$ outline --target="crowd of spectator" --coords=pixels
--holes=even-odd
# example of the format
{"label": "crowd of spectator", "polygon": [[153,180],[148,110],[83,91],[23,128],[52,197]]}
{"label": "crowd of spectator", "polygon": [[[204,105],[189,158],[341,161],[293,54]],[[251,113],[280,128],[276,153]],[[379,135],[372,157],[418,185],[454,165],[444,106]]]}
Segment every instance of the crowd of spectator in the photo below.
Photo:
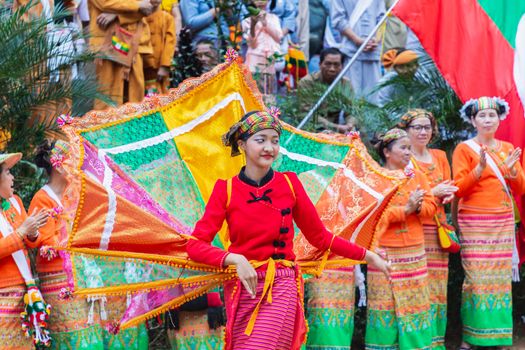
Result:
{"label": "crowd of spectator", "polygon": [[[117,104],[141,101],[146,94],[165,93],[170,86],[169,75],[174,70],[173,59],[177,52],[177,40],[182,28],[187,28],[191,33],[193,55],[202,64],[202,72],[209,71],[220,62],[226,48],[235,47],[256,79],[262,94],[272,96],[293,89],[307,88],[315,81],[329,86],[363,45],[363,49],[340,81],[338,89],[343,95],[361,97],[380,107],[394,98],[396,93],[392,87],[377,88],[394,76],[413,76],[417,68],[417,58],[424,54],[414,34],[396,18],[390,15],[380,30],[375,31],[392,4],[392,0],[249,0],[143,0],[139,1],[113,0],[81,0],[77,2],[62,0],[55,0],[71,8],[74,14],[71,18],[89,32],[89,47],[105,54],[96,64],[96,74],[101,86]],[[352,130],[353,120],[342,111],[319,117],[321,128],[343,133]],[[95,109],[107,108],[101,101],[95,103]]]}

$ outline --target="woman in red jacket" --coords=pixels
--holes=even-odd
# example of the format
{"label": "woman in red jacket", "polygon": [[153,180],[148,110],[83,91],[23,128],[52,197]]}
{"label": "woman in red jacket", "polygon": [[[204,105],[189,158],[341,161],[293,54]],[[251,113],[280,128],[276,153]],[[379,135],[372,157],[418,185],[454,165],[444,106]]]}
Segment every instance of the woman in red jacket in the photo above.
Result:
{"label": "woman in red jacket", "polygon": [[[296,174],[275,172],[271,165],[278,155],[281,126],[277,116],[265,111],[249,112],[223,136],[224,144],[232,148],[232,156],[237,156],[243,151],[246,158],[246,164],[238,175],[228,180],[217,180],[202,219],[197,223],[193,233],[194,240],[188,241],[187,252],[192,260],[219,267],[235,265],[239,278],[226,284],[224,293],[227,305],[226,349],[299,349],[305,338],[306,329],[302,302],[303,284],[294,259],[293,244],[294,232],[293,221],[297,224],[310,243],[321,250],[330,250],[338,255],[355,260],[365,260],[388,275],[388,264],[376,254],[331,234],[324,226]],[[227,251],[211,246],[212,240],[223,224],[227,220],[231,244]]]}

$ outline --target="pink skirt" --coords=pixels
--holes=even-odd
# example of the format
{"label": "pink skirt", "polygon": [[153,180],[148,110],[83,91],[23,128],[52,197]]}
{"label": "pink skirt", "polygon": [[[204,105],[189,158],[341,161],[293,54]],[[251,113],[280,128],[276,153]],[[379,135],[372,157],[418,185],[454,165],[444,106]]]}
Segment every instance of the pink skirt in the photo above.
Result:
{"label": "pink skirt", "polygon": [[[265,297],[260,307],[251,336],[246,335],[245,331],[251,316],[262,295],[266,271],[258,271],[257,296],[253,300],[239,280],[234,280],[225,284],[224,291],[226,302],[227,320],[225,349],[246,350],[292,350],[299,349],[305,338],[306,330],[303,305],[303,284],[301,278],[298,282],[296,268],[277,268],[272,292],[273,302],[269,304]],[[298,283],[302,287],[298,291]]]}

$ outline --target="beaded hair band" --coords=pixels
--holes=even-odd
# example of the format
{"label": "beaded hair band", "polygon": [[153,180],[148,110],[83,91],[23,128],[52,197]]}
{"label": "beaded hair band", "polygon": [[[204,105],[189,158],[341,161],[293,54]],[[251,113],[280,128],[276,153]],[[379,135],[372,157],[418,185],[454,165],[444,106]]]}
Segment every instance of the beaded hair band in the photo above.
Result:
{"label": "beaded hair band", "polygon": [[508,115],[510,111],[510,107],[508,103],[503,99],[499,97],[490,97],[484,96],[476,99],[470,99],[464,104],[460,110],[460,115],[462,119],[468,123],[470,123],[470,118],[475,116],[479,111],[486,109],[494,109],[498,114],[500,120],[504,120]]}
{"label": "beaded hair band", "polygon": [[416,109],[411,109],[406,112],[401,118],[401,120],[398,124],[399,127],[403,128],[407,128],[413,120],[420,118],[428,118],[433,124],[435,123],[435,119],[433,114],[425,109],[415,108]]}
{"label": "beaded hair band", "polygon": [[393,128],[388,131],[381,137],[380,138],[384,146],[394,141],[408,136],[406,132],[406,131],[403,130],[398,128]]}
{"label": "beaded hair band", "polygon": [[70,149],[68,145],[64,142],[60,140],[58,140],[51,151],[50,158],[50,162],[52,166],[56,169],[61,167],[66,159]]}

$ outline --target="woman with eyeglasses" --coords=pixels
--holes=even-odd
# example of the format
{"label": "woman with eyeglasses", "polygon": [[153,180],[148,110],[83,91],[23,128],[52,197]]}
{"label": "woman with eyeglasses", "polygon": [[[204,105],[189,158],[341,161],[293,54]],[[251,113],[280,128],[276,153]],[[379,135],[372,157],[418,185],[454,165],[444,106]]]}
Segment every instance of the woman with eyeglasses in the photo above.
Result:
{"label": "woman with eyeglasses", "polygon": [[456,194],[460,199],[458,207],[458,220],[462,250],[461,254],[465,277],[463,285],[461,313],[463,325],[463,341],[460,350],[468,350],[476,346],[495,346],[501,349],[508,349],[512,344],[513,325],[512,312],[512,290],[511,281],[514,274],[519,274],[518,265],[519,261],[515,247],[515,228],[513,204],[513,195],[519,196],[525,192],[525,176],[519,162],[521,155],[521,149],[495,138],[495,134],[501,121],[505,119],[509,112],[509,104],[502,99],[495,97],[480,97],[466,102],[460,111],[462,118],[476,129],[475,137],[459,144],[453,153],[453,162],[454,180],[459,189]]}
{"label": "woman with eyeglasses", "polygon": [[430,296],[432,328],[432,349],[445,349],[444,339],[446,330],[447,318],[447,293],[448,271],[448,253],[441,248],[438,237],[438,228],[436,219],[441,223],[446,223],[444,205],[452,200],[457,189],[451,181],[451,170],[445,151],[429,148],[428,145],[437,134],[437,123],[432,113],[423,109],[411,109],[403,115],[397,127],[406,130],[411,146],[411,162],[410,166],[421,171],[425,174],[436,203],[437,211],[436,218],[431,217],[422,219],[425,242],[425,250],[427,259],[428,279]]}

